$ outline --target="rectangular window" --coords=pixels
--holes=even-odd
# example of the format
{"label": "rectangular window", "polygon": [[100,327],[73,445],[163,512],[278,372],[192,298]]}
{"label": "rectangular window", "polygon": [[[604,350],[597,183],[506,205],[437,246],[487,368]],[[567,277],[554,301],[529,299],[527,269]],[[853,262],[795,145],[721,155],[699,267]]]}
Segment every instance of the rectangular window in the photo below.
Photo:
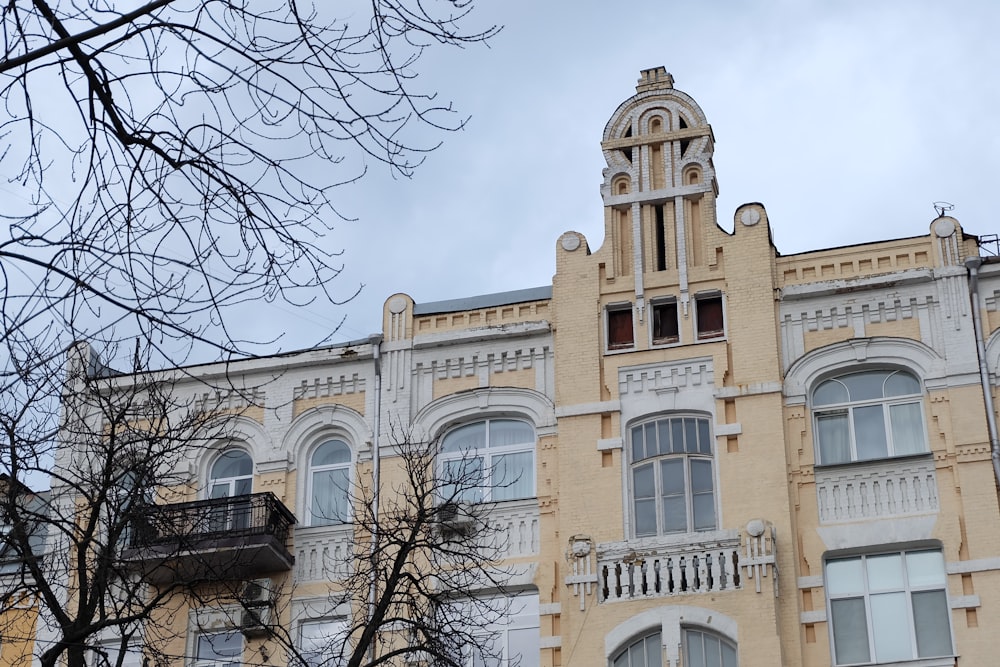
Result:
{"label": "rectangular window", "polygon": [[718,293],[712,293],[695,297],[695,302],[697,337],[700,341],[724,336],[724,324],[722,295]]}
{"label": "rectangular window", "polygon": [[200,634],[196,641],[196,658],[195,667],[240,667],[242,663],[243,639],[239,631],[233,630],[229,631]]}
{"label": "rectangular window", "polygon": [[324,619],[306,621],[302,622],[299,628],[299,650],[301,654],[303,667],[339,667],[347,664],[351,654],[351,648],[347,645],[348,625],[345,619]]}
{"label": "rectangular window", "polygon": [[679,339],[678,311],[676,299],[672,299],[652,302],[652,341],[654,345],[677,343]]}
{"label": "rectangular window", "polygon": [[539,597],[537,593],[516,595],[512,597],[499,597],[483,601],[493,610],[483,627],[484,635],[478,646],[469,648],[465,663],[469,667],[500,667],[508,665],[517,665],[521,667],[538,667],[540,663],[540,622]]}
{"label": "rectangular window", "polygon": [[893,662],[953,655],[950,620],[946,591],[946,577],[942,553],[936,549],[832,559],[825,563],[826,585],[830,609],[830,620],[835,665],[845,665]]}
{"label": "rectangular window", "polygon": [[632,310],[631,303],[622,305],[609,306],[607,310],[607,349],[622,349],[634,347],[634,340]]}

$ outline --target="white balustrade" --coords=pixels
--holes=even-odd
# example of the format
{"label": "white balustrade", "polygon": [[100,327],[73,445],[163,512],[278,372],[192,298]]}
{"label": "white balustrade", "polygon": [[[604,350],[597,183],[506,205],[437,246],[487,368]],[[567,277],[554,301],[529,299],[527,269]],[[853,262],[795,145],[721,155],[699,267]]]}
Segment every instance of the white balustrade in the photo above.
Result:
{"label": "white balustrade", "polygon": [[815,475],[819,518],[821,523],[829,523],[888,518],[909,515],[937,513],[940,509],[933,458],[929,457],[918,459],[893,459],[827,468],[816,468]]}
{"label": "white balustrade", "polygon": [[342,527],[317,529],[298,529],[294,535],[295,573],[297,582],[322,581],[335,581],[348,576],[351,567],[352,549],[354,534],[352,525]]}

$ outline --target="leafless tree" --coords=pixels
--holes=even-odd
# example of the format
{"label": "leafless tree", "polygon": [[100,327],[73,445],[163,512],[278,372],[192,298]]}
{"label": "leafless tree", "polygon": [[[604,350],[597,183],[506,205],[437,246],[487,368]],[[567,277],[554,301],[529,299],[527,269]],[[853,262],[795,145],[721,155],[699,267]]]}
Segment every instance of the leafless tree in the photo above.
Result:
{"label": "leafless tree", "polygon": [[224,355],[244,352],[248,341],[227,324],[226,309],[249,300],[282,299],[299,305],[315,298],[335,299],[329,285],[341,268],[326,234],[343,211],[336,201],[341,186],[363,177],[369,167],[382,165],[398,176],[409,176],[438,141],[426,142],[426,131],[459,129],[465,120],[418,85],[419,59],[427,48],[464,46],[489,39],[498,28],[469,29],[473,0],[386,0],[311,3],[294,0],[152,0],[139,4],[106,0],[10,0],[1,8],[3,53],[0,62],[0,151],[8,192],[0,241],[0,338],[11,360],[0,369],[7,384],[16,383],[24,371],[61,356],[70,327],[74,337],[97,341],[139,336],[173,366],[189,345],[203,345]]}

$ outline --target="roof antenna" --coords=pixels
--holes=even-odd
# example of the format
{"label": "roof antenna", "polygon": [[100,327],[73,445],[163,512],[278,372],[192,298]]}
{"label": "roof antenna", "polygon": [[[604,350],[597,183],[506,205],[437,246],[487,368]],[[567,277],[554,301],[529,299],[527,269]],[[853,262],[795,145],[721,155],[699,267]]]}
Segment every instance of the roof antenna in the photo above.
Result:
{"label": "roof antenna", "polygon": [[952,211],[955,207],[954,205],[948,202],[944,201],[935,201],[933,205],[938,214],[938,217],[943,217],[946,212]]}

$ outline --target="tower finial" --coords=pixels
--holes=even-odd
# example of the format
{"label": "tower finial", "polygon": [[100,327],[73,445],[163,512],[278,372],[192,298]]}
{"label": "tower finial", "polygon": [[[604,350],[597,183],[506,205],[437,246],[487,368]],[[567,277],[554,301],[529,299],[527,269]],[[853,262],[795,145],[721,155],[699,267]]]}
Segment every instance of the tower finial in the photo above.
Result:
{"label": "tower finial", "polygon": [[672,89],[674,81],[672,75],[666,71],[664,66],[642,70],[636,88],[637,94],[648,90],[661,89]]}

